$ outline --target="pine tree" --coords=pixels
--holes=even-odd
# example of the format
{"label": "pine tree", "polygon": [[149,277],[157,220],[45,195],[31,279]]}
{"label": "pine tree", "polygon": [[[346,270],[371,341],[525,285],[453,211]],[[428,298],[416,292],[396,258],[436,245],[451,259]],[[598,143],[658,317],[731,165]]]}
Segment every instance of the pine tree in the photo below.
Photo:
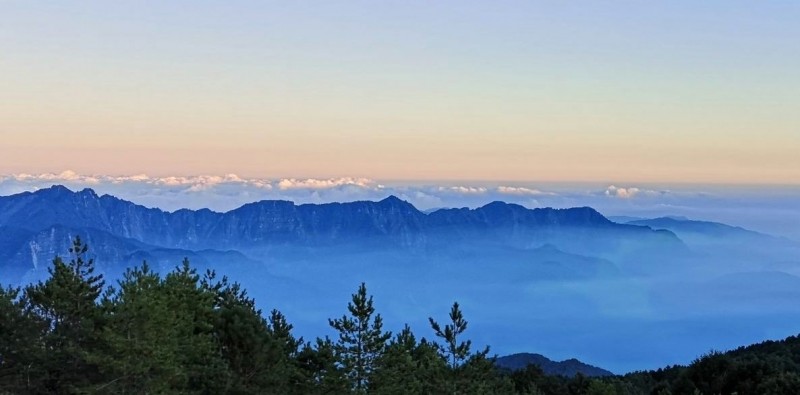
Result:
{"label": "pine tree", "polygon": [[[177,364],[182,368],[173,385],[174,392],[191,393],[223,393],[228,391],[231,383],[231,374],[221,353],[219,340],[215,332],[216,315],[215,306],[218,296],[202,285],[200,276],[190,265],[188,259],[184,259],[183,263],[164,278],[167,307],[176,315],[175,333]],[[207,273],[206,282],[211,281],[212,273]]]}
{"label": "pine tree", "polygon": [[299,342],[291,334],[292,327],[280,312],[273,310],[268,321],[256,307],[253,299],[249,298],[237,283],[230,284],[226,277],[216,284],[206,283],[207,288],[218,295],[216,314],[217,318],[214,331],[220,345],[222,354],[231,372],[232,383],[228,393],[258,393],[287,394],[293,392],[301,380],[295,360]]}
{"label": "pine tree", "polygon": [[449,363],[449,379],[448,392],[455,394],[467,394],[500,393],[512,388],[510,382],[499,387],[493,362],[487,358],[489,347],[473,355],[470,350],[472,342],[470,340],[462,341],[460,337],[466,330],[468,323],[464,318],[457,301],[453,305],[449,314],[450,322],[443,327],[432,318],[428,319],[436,336],[442,339],[444,343],[440,350],[443,356]]}
{"label": "pine tree", "polygon": [[173,385],[183,373],[178,363],[177,331],[178,323],[176,314],[169,306],[161,277],[150,269],[146,262],[139,268],[128,269],[116,288],[109,288],[102,298],[101,306],[107,317],[107,323],[102,334],[107,351],[98,358],[106,380],[94,389],[99,392],[114,393],[163,393],[173,390]]}
{"label": "pine tree", "polygon": [[277,310],[272,310],[268,319],[268,330],[271,341],[271,348],[277,367],[273,369],[275,373],[280,375],[281,380],[289,390],[287,393],[307,393],[304,390],[304,376],[299,365],[298,358],[301,348],[304,343],[303,338],[295,338],[292,332],[293,326],[289,324],[285,316]]}
{"label": "pine tree", "polygon": [[100,380],[100,373],[97,365],[91,362],[93,353],[101,347],[99,334],[102,330],[103,323],[97,301],[104,285],[102,275],[95,275],[94,259],[86,259],[88,247],[76,236],[69,251],[72,257],[70,263],[64,263],[60,257],[54,258],[52,267],[48,269],[50,277],[46,281],[26,288],[25,295],[31,310],[45,321],[48,327],[43,340],[48,357],[44,362],[48,375],[46,379],[46,390],[61,393],[72,393],[81,392]]}
{"label": "pine tree", "polygon": [[42,350],[41,337],[46,327],[45,323],[27,309],[25,300],[21,297],[19,288],[0,288],[0,392],[7,391],[11,393],[30,393],[43,392],[40,379],[45,375],[41,368],[43,355]]}
{"label": "pine tree", "polygon": [[436,336],[442,339],[445,343],[444,350],[452,370],[456,370],[468,357],[470,353],[471,342],[470,340],[459,342],[459,336],[466,331],[468,322],[464,318],[458,303],[456,301],[452,307],[449,316],[452,323],[445,325],[444,329],[431,317],[429,317],[429,322]]}
{"label": "pine tree", "polygon": [[365,393],[368,387],[370,379],[375,369],[376,360],[385,352],[387,340],[391,337],[391,333],[382,331],[382,319],[380,314],[375,314],[372,296],[367,296],[366,286],[363,282],[356,293],[352,295],[352,301],[348,304],[349,318],[346,314],[339,319],[329,319],[329,325],[339,332],[339,338],[334,347],[337,356],[352,385],[353,390],[357,393]]}
{"label": "pine tree", "polygon": [[423,394],[423,384],[421,380],[418,361],[414,359],[414,352],[417,346],[417,341],[407,324],[389,343],[384,354],[376,361],[377,369],[370,383],[371,394]]}
{"label": "pine tree", "polygon": [[298,354],[297,359],[300,370],[305,379],[301,384],[302,386],[297,393],[304,394],[312,393],[315,394],[351,394],[351,384],[344,372],[340,367],[336,356],[334,343],[327,337],[324,339],[317,338],[315,344],[306,343]]}

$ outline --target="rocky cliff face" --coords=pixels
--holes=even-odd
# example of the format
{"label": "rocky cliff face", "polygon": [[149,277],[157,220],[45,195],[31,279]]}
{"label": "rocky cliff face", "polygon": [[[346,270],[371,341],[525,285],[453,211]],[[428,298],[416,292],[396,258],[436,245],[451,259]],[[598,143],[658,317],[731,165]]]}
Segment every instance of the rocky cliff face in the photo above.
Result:
{"label": "rocky cliff face", "polygon": [[21,262],[29,269],[66,251],[71,237],[82,234],[104,260],[119,261],[136,252],[158,249],[178,249],[190,251],[209,249],[243,251],[274,246],[368,245],[377,248],[436,248],[453,244],[490,242],[524,248],[553,243],[570,252],[578,251],[607,252],[631,245],[664,248],[680,248],[681,242],[669,231],[654,231],[647,227],[613,223],[592,208],[552,209],[531,209],[498,201],[476,209],[443,209],[426,215],[410,204],[393,196],[377,202],[365,201],[342,203],[297,205],[287,201],[259,201],[222,214],[208,210],[181,210],[169,212],[142,206],[107,195],[99,196],[89,188],[74,193],[61,185],[46,189],[0,198],[0,241],[5,252],[0,253],[0,259]]}
{"label": "rocky cliff face", "polygon": [[[173,248],[202,248],[208,246],[242,247],[267,243],[309,243],[332,242],[365,237],[387,237],[395,242],[411,244],[424,239],[426,235],[440,232],[455,234],[471,232],[500,231],[507,233],[577,228],[623,232],[646,235],[654,232],[646,227],[616,224],[608,220],[596,211],[588,207],[567,209],[528,209],[517,205],[497,202],[475,209],[447,209],[424,214],[410,204],[395,197],[390,197],[378,202],[362,202],[299,205],[286,201],[264,201],[248,204],[223,214],[206,210],[182,210],[171,212],[148,208],[107,195],[99,196],[90,189],[73,192],[59,185],[48,189],[0,198],[0,225],[33,231],[38,231],[54,225],[61,225],[77,229],[86,228],[101,230],[120,237],[133,239],[149,244]],[[669,232],[660,232],[665,239],[670,238]]]}

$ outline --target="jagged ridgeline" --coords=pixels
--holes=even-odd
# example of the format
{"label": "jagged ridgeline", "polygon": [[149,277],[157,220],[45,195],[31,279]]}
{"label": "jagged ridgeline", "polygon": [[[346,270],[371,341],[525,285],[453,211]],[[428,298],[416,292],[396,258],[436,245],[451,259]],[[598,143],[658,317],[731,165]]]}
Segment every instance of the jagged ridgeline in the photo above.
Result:
{"label": "jagged ridgeline", "polygon": [[[589,207],[556,210],[547,208],[530,210],[518,205],[496,202],[477,209],[445,209],[426,214],[396,197],[390,197],[378,202],[363,202],[299,205],[286,201],[264,201],[248,204],[229,212],[219,213],[205,209],[168,212],[142,206],[107,195],[99,196],[89,188],[74,193],[61,185],[46,189],[0,198],[0,258],[6,278],[17,280],[68,246],[72,235],[79,234],[96,246],[94,253],[105,264],[131,265],[146,259],[153,263],[174,261],[176,257],[188,256],[199,264],[221,259],[238,264],[261,260],[267,255],[291,251],[297,247],[334,248],[339,250],[398,249],[409,251],[441,251],[454,244],[502,247],[524,249],[550,245],[564,250],[607,257],[623,254],[627,257],[661,250],[680,251],[684,246],[673,233],[663,230],[655,231],[647,227],[613,223]],[[113,269],[105,265],[101,270]]]}

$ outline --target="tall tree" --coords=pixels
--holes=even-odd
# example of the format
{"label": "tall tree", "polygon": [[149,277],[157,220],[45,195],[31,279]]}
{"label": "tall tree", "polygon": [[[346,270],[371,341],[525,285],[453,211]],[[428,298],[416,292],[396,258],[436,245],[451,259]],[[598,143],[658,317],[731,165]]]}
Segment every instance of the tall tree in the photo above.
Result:
{"label": "tall tree", "polygon": [[43,356],[41,338],[46,326],[43,321],[26,308],[26,301],[21,297],[19,288],[0,288],[0,392],[8,391],[10,393],[27,393],[44,392],[40,387],[41,379],[45,374],[41,368]]}
{"label": "tall tree", "polygon": [[471,340],[459,342],[459,336],[466,331],[468,323],[464,318],[458,303],[456,301],[453,305],[449,314],[450,322],[443,327],[431,317],[429,317],[430,324],[436,336],[440,338],[444,341],[444,351],[450,364],[450,368],[455,370],[464,363],[470,354]]}
{"label": "tall tree", "polygon": [[489,351],[488,347],[474,354],[470,353],[472,342],[468,340],[464,341],[461,337],[467,329],[468,323],[465,319],[458,303],[454,302],[449,314],[450,322],[443,327],[432,318],[428,319],[436,336],[443,340],[444,344],[440,349],[443,358],[449,361],[449,392],[453,394],[477,394],[502,393],[510,391],[512,387],[511,382],[499,382],[494,367],[493,361],[487,357]]}
{"label": "tall tree", "polygon": [[414,352],[417,347],[417,341],[407,324],[389,343],[384,354],[377,361],[377,369],[370,383],[371,394],[423,394],[423,384],[420,375],[418,362],[414,357]]}
{"label": "tall tree", "polygon": [[339,332],[339,338],[333,348],[356,393],[365,393],[368,387],[369,381],[375,369],[377,359],[384,353],[387,341],[391,336],[391,332],[384,332],[382,328],[383,324],[380,314],[375,314],[372,296],[367,296],[366,284],[362,283],[356,293],[352,295],[352,299],[348,306],[350,316],[344,315],[338,319],[330,319],[328,324]]}
{"label": "tall tree", "polygon": [[106,350],[98,359],[106,381],[96,386],[95,391],[110,393],[162,393],[174,390],[174,383],[179,382],[184,373],[178,361],[177,332],[178,324],[176,312],[170,307],[161,277],[145,263],[140,267],[128,269],[116,288],[110,287],[102,298],[101,306],[107,317],[107,322],[102,334]]}
{"label": "tall tree", "polygon": [[224,357],[220,351],[220,340],[215,332],[217,295],[204,286],[196,270],[190,266],[188,259],[184,259],[183,264],[165,276],[164,283],[167,306],[175,313],[175,337],[177,352],[177,363],[183,367],[182,372],[176,379],[174,392],[191,393],[227,393],[231,383],[230,372]]}
{"label": "tall tree", "polygon": [[442,393],[447,391],[447,361],[440,355],[438,347],[424,339],[418,341],[410,328],[406,325],[388,344],[386,352],[378,361],[378,365],[370,385],[370,392],[376,394],[427,394]]}
{"label": "tall tree", "polygon": [[216,318],[214,329],[215,336],[218,340],[221,352],[231,372],[231,385],[227,393],[263,393],[286,394],[294,392],[298,388],[299,373],[295,360],[299,343],[291,334],[292,327],[280,312],[273,310],[268,321],[263,316],[261,310],[257,309],[254,300],[248,296],[238,283],[230,283],[223,277],[221,281],[215,283],[206,281],[204,286],[217,295]]}
{"label": "tall tree", "polygon": [[25,293],[30,309],[47,323],[48,328],[44,338],[44,345],[49,355],[44,363],[48,374],[46,386],[48,391],[63,393],[81,392],[100,380],[98,366],[91,362],[93,352],[101,347],[102,315],[97,304],[97,300],[101,293],[104,285],[102,275],[95,275],[94,259],[87,259],[88,247],[76,236],[69,251],[72,257],[69,263],[65,263],[60,257],[55,257],[47,280],[26,288]]}
{"label": "tall tree", "polygon": [[309,393],[334,395],[343,394],[350,394],[352,390],[350,382],[337,361],[334,343],[327,337],[324,339],[317,338],[315,344],[306,343],[298,353],[297,360],[301,373],[304,378],[301,389],[296,393],[305,394]]}

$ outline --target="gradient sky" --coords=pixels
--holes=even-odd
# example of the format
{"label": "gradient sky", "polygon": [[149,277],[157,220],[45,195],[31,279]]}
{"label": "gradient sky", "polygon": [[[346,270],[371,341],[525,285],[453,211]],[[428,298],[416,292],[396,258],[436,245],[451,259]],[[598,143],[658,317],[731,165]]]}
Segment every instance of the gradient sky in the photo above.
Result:
{"label": "gradient sky", "polygon": [[141,174],[154,176],[234,173],[247,177],[366,177],[385,180],[466,180],[741,183],[800,184],[800,3],[793,1],[548,2],[462,1],[338,2],[149,1],[123,2],[2,1],[0,14],[0,174],[75,171],[85,174]]}

